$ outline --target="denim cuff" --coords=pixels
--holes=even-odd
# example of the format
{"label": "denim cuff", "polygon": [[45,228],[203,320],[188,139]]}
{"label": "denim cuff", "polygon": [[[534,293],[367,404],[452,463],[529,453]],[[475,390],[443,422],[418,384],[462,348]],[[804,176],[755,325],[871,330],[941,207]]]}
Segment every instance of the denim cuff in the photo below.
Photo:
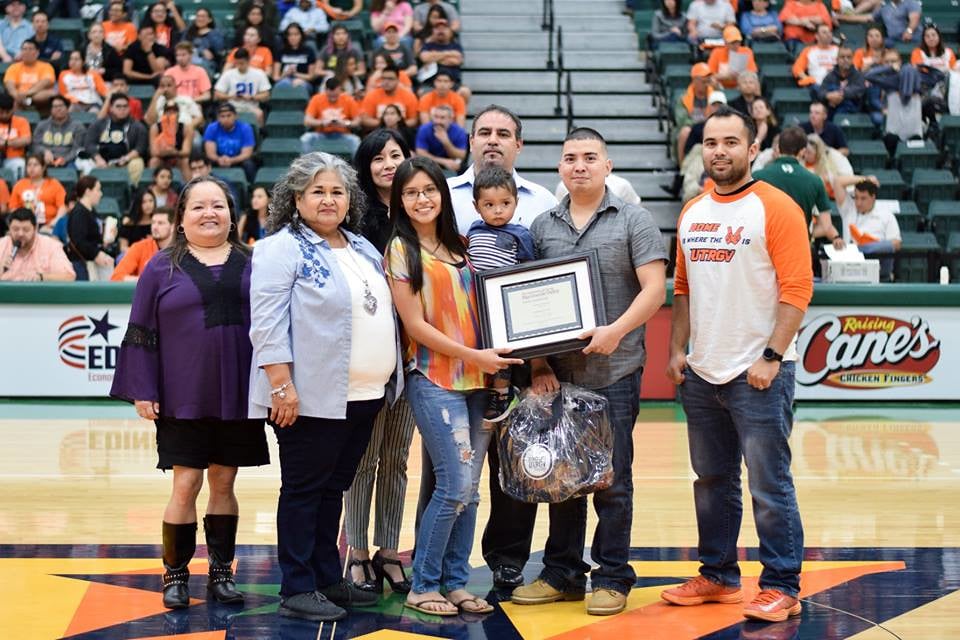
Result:
{"label": "denim cuff", "polygon": [[566,593],[585,593],[585,583],[579,587],[571,584],[569,580],[555,572],[551,572],[551,569],[545,567],[541,573],[539,578],[556,590]]}
{"label": "denim cuff", "polygon": [[631,590],[630,588],[624,589],[624,584],[613,582],[600,582],[593,580],[591,582],[592,591],[595,591],[599,589],[607,589],[615,591],[625,596],[628,596]]}

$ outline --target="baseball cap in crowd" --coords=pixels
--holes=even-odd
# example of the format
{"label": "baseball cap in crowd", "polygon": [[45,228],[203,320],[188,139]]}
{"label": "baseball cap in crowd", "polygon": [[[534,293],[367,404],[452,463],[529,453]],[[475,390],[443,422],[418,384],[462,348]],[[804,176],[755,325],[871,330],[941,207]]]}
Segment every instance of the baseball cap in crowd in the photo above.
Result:
{"label": "baseball cap in crowd", "polygon": [[743,38],[741,32],[736,26],[728,25],[723,30],[722,34],[724,42],[728,43],[737,42],[742,42]]}
{"label": "baseball cap in crowd", "polygon": [[691,68],[690,75],[691,78],[705,77],[709,77],[712,73],[710,67],[704,62],[694,64]]}
{"label": "baseball cap in crowd", "polygon": [[217,109],[217,113],[221,113],[227,111],[235,113],[237,112],[235,107],[232,103],[228,102],[222,102]]}
{"label": "baseball cap in crowd", "polygon": [[394,21],[388,21],[384,27],[384,31],[393,28],[399,32],[401,30],[403,25],[401,23]]}
{"label": "baseball cap in crowd", "polygon": [[727,104],[727,99],[725,94],[721,91],[713,91],[708,94],[707,105],[716,103]]}

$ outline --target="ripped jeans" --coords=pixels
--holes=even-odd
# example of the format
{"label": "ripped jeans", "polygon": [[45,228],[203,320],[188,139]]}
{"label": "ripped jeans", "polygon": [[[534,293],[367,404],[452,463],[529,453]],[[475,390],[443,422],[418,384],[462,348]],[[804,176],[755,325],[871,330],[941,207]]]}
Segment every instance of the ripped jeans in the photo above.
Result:
{"label": "ripped jeans", "polygon": [[448,591],[465,588],[470,570],[469,561],[474,537],[479,496],[478,485],[486,452],[493,432],[484,428],[483,414],[486,406],[488,391],[484,389],[466,392],[452,391],[439,387],[418,372],[411,372],[407,377],[406,394],[423,441],[432,461],[436,482],[434,491],[423,513],[416,541],[416,551],[413,565],[412,588],[415,593],[433,592],[445,587]]}

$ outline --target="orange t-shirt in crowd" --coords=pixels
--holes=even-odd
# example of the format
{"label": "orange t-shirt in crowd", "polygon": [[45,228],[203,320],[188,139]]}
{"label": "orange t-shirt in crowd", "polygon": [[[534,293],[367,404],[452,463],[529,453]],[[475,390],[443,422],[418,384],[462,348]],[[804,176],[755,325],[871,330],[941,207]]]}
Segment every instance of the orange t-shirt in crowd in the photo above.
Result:
{"label": "orange t-shirt in crowd", "polygon": [[114,23],[106,19],[102,24],[105,34],[105,41],[120,53],[123,53],[128,46],[137,40],[137,30],[133,23],[129,21],[118,23]]}
{"label": "orange t-shirt in crowd", "polygon": [[169,25],[165,24],[155,25],[156,43],[171,50],[175,44],[172,44],[173,30]]}
{"label": "orange t-shirt in crowd", "polygon": [[[817,45],[812,45],[803,49],[796,59],[792,67],[792,73],[797,80],[799,86],[808,86],[812,84],[820,84],[836,64],[839,50],[838,45],[831,45],[824,47]],[[810,77],[804,78],[805,74]]]}
{"label": "orange t-shirt in crowd", "polygon": [[[731,53],[727,46],[712,48],[708,61],[708,64],[713,74],[725,72],[729,66]],[[744,46],[740,46],[736,53],[745,58],[745,68],[740,71],[746,70],[754,72],[758,71],[753,52],[749,47]],[[737,80],[734,78],[723,80],[722,85],[726,88],[731,89],[737,87]]]}
{"label": "orange t-shirt in crowd", "polygon": [[856,49],[854,53],[853,62],[856,69],[863,71],[865,61],[869,61],[870,65],[881,64],[882,56],[882,52],[878,57],[868,54],[866,47]]}
{"label": "orange t-shirt in crowd", "polygon": [[788,25],[786,20],[796,18],[810,18],[819,16],[823,20],[823,24],[832,25],[832,19],[825,5],[820,1],[816,0],[811,4],[802,4],[794,0],[788,0],[778,16],[783,24],[783,40],[798,40],[808,45],[815,41],[815,32],[796,25]]}
{"label": "orange t-shirt in crowd", "polygon": [[[331,119],[335,118],[341,121],[355,120],[359,113],[359,106],[352,96],[342,92],[335,102],[331,103],[326,92],[320,92],[313,96],[307,106],[306,114],[315,119]],[[330,125],[323,127],[314,127],[315,131],[323,133],[349,133],[348,127],[340,125]]]}
{"label": "orange t-shirt in crowd", "polygon": [[96,104],[96,94],[105,99],[108,92],[106,85],[99,73],[90,71],[78,74],[68,69],[60,72],[58,83],[59,94],[72,103],[81,102],[85,104]]}
{"label": "orange t-shirt in crowd", "polygon": [[56,82],[56,75],[53,67],[49,63],[42,61],[37,61],[29,66],[22,62],[13,63],[6,71],[3,79],[4,83],[13,82],[17,91],[20,92],[28,90],[42,80],[50,80],[52,84]]}
{"label": "orange t-shirt in crowd", "polygon": [[432,108],[441,105],[448,105],[453,109],[455,118],[460,118],[465,117],[466,111],[465,101],[460,95],[453,91],[449,91],[446,96],[441,97],[437,94],[436,90],[432,90],[422,96],[419,101],[419,112],[429,114]]}
{"label": "orange t-shirt in crowd", "polygon": [[939,56],[930,56],[920,47],[914,49],[911,55],[911,64],[915,66],[924,65],[934,68],[948,75],[955,65],[957,60],[956,56],[950,47],[944,47],[944,53]]}
{"label": "orange t-shirt in crowd", "polygon": [[164,72],[164,75],[174,78],[177,88],[177,95],[190,97],[195,100],[203,93],[210,91],[211,87],[210,79],[206,71],[198,65],[191,64],[185,70],[178,65],[175,65]]}
{"label": "orange t-shirt in crowd", "polygon": [[[0,122],[0,139],[8,141],[31,134],[31,128],[29,123],[23,116],[13,115],[9,123]],[[20,158],[25,157],[26,148],[22,147],[16,148],[7,146],[5,158]]]}
{"label": "orange t-shirt in crowd", "polygon": [[149,261],[159,250],[157,242],[153,237],[146,237],[132,244],[125,253],[120,261],[116,266],[110,278],[111,281],[124,281],[127,276],[139,276]]}
{"label": "orange t-shirt in crowd", "polygon": [[374,118],[379,119],[387,105],[394,104],[399,108],[405,120],[414,117],[418,112],[419,103],[415,93],[399,85],[391,96],[381,88],[374,89],[368,92],[361,105],[361,113]]}
{"label": "orange t-shirt in crowd", "polygon": [[14,210],[25,206],[33,210],[37,217],[39,225],[49,224],[55,219],[60,208],[65,206],[66,191],[59,181],[51,178],[44,178],[38,187],[30,178],[23,178],[15,183],[10,199],[10,209]]}
{"label": "orange t-shirt in crowd", "polygon": [[[273,55],[269,48],[262,46],[258,46],[254,53],[251,54],[250,59],[251,66],[262,70],[269,75],[273,66]],[[235,47],[229,54],[226,62],[235,66],[234,56],[237,50]]]}
{"label": "orange t-shirt in crowd", "polygon": [[7,211],[10,198],[10,193],[9,188],[6,182],[3,178],[0,178],[0,211]]}

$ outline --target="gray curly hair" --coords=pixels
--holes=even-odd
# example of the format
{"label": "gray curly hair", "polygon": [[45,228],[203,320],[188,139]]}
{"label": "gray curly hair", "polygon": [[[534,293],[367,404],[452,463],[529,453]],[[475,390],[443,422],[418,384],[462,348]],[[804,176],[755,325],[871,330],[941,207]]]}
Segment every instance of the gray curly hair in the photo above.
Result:
{"label": "gray curly hair", "polygon": [[296,196],[304,193],[319,173],[329,171],[336,173],[344,183],[349,199],[349,209],[341,226],[354,230],[358,227],[361,218],[366,209],[366,197],[359,185],[356,171],[343,159],[324,152],[313,152],[298,157],[281,179],[272,188],[267,221],[267,233],[272,234],[289,225],[294,230],[299,230],[303,223],[296,206]]}

